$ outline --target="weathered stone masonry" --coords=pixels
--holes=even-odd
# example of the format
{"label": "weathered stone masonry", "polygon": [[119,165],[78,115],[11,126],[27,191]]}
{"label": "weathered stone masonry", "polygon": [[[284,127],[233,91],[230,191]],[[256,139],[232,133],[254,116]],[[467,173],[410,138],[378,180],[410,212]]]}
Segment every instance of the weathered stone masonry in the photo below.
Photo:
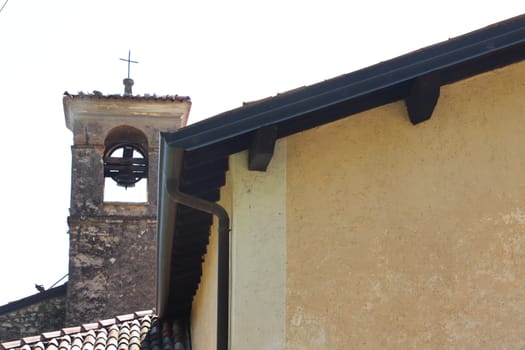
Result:
{"label": "weathered stone masonry", "polygon": [[[126,203],[104,203],[103,194],[104,182],[102,158],[103,150],[101,146],[95,145],[72,146],[72,183],[70,216],[68,220],[70,237],[69,276],[70,285],[68,289],[66,325],[72,325],[107,318],[137,310],[151,309],[155,306],[156,208],[156,192],[151,194],[149,203],[138,204]],[[150,167],[151,171],[150,177],[156,177],[156,167]],[[156,149],[149,153],[156,158]]]}
{"label": "weathered stone masonry", "polygon": [[65,321],[66,293],[66,284],[20,300],[0,307],[0,341],[8,341],[57,329],[64,327]]}
{"label": "weathered stone masonry", "polygon": [[130,310],[152,309],[155,305],[155,255],[156,249],[155,230],[156,226],[154,218],[145,218],[133,220],[112,217],[107,219],[79,221],[70,221],[70,274],[70,279],[76,281],[74,288],[70,288],[68,292],[68,313],[67,324],[72,325],[91,320],[110,318],[114,315],[124,314]]}
{"label": "weathered stone masonry", "polygon": [[[70,240],[69,275],[66,315],[66,327],[153,308],[156,300],[156,231],[158,151],[159,133],[163,131],[174,131],[185,125],[191,104],[188,98],[170,97],[160,99],[135,97],[64,96],[64,106],[67,126],[73,132],[71,198],[70,215],[68,219]],[[114,181],[132,179],[136,176],[136,170],[148,175],[139,181],[147,181],[147,201],[138,203],[104,201],[105,180]],[[129,146],[128,158],[122,154],[118,160],[110,152],[120,147],[125,151]],[[139,151],[146,162],[146,167],[137,164],[135,150]],[[124,177],[115,177],[113,171],[120,171]]]}

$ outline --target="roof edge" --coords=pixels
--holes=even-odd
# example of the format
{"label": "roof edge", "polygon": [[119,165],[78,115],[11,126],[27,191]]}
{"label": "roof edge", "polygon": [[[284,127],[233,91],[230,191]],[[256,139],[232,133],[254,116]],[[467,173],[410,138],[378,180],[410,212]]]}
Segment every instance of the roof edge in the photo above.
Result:
{"label": "roof edge", "polygon": [[45,300],[60,296],[65,296],[67,292],[67,281],[61,285],[29,296],[21,299],[10,302],[0,307],[0,315],[8,313],[37,303]]}
{"label": "roof edge", "polygon": [[462,35],[365,68],[299,89],[289,91],[258,103],[253,103],[220,114],[171,133],[165,133],[166,142],[171,146],[191,151],[251,132],[262,127],[287,121],[317,110],[338,104],[409,81],[419,76],[469,62],[480,57],[525,43],[525,15],[521,15]]}
{"label": "roof edge", "polygon": [[19,348],[25,345],[32,345],[41,342],[49,341],[53,339],[78,333],[91,331],[130,321],[148,316],[156,317],[155,310],[148,310],[138,311],[131,314],[120,315],[113,318],[102,320],[96,322],[83,324],[79,326],[63,328],[59,330],[48,332],[44,332],[39,335],[26,337],[17,340],[2,342],[0,342],[0,350]]}

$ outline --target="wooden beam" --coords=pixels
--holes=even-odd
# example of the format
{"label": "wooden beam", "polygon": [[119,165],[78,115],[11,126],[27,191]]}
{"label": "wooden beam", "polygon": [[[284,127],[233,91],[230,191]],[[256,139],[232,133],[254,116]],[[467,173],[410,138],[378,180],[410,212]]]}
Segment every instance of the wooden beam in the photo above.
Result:
{"label": "wooden beam", "polygon": [[410,121],[415,125],[431,118],[431,117],[440,95],[440,88],[441,82],[439,73],[435,72],[416,78],[411,86],[409,94],[405,101]]}
{"label": "wooden beam", "polygon": [[258,129],[254,134],[251,145],[249,149],[248,169],[258,171],[266,171],[269,164],[273,156],[275,144],[277,137],[277,126],[272,125]]}

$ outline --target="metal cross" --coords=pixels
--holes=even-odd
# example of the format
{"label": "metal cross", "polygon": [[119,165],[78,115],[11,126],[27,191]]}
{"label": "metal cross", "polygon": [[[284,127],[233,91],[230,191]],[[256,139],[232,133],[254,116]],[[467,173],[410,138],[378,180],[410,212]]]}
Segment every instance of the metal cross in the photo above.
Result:
{"label": "metal cross", "polygon": [[129,80],[130,76],[130,63],[139,63],[138,61],[134,61],[130,59],[130,49],[128,52],[128,58],[126,59],[120,58],[120,60],[128,62],[128,77],[127,77]]}

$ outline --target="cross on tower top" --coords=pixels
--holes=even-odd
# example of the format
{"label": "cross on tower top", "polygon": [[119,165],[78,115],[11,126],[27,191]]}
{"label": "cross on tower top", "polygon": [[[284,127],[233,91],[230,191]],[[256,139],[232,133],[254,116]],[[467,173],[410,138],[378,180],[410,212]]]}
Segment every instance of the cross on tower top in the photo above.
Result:
{"label": "cross on tower top", "polygon": [[134,83],[132,79],[130,77],[130,64],[133,63],[138,63],[140,62],[131,60],[131,54],[129,49],[128,54],[128,58],[126,59],[120,58],[120,60],[125,61],[128,63],[128,74],[127,78],[125,78],[123,82],[125,86],[124,95],[129,96],[133,95],[132,94],[132,87]]}
{"label": "cross on tower top", "polygon": [[120,58],[120,60],[125,61],[128,63],[128,72],[127,79],[130,79],[130,64],[133,63],[139,63],[138,61],[134,61],[129,57],[131,57],[130,50],[128,52],[128,58],[126,59]]}

